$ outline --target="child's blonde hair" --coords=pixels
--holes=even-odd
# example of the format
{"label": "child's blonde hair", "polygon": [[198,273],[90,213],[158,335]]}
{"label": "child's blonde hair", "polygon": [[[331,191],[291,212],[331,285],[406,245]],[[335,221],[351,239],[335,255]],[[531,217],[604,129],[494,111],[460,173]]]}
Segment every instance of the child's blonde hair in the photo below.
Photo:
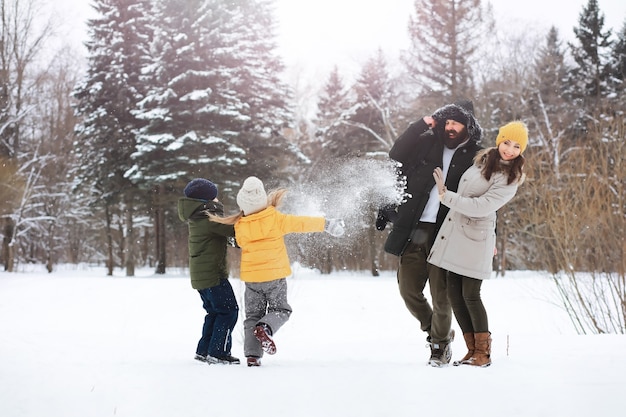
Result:
{"label": "child's blonde hair", "polygon": [[[241,209],[239,212],[228,216],[222,217],[206,211],[205,212],[210,220],[219,223],[225,224],[232,225],[236,223],[244,216],[244,212]],[[268,204],[274,207],[278,207],[281,203],[287,191],[287,188],[279,188],[272,191],[268,194]]]}

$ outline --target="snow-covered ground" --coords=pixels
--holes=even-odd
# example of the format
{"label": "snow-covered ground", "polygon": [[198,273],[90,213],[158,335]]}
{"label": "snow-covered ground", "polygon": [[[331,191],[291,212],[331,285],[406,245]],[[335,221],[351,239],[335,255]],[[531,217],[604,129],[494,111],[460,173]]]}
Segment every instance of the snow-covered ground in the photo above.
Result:
{"label": "snow-covered ground", "polygon": [[[626,335],[576,335],[559,303],[549,278],[533,272],[513,272],[483,284],[483,298],[488,310],[493,338],[492,367],[480,369],[465,366],[436,369],[425,365],[430,354],[416,321],[408,314],[399,295],[393,271],[374,278],[363,273],[344,272],[327,275],[296,267],[289,281],[289,296],[294,312],[290,321],[276,334],[278,354],[264,357],[262,367],[205,365],[192,359],[204,316],[199,296],[191,289],[185,270],[158,277],[146,270],[136,278],[106,277],[103,269],[63,269],[49,275],[43,272],[0,273],[0,415],[8,417],[89,417],[112,416],[137,417],[305,417],[434,416],[528,417],[623,416],[626,387]],[[234,337],[233,354],[243,359],[241,316]],[[453,344],[454,359],[466,353],[457,323],[457,339]],[[242,305],[243,283],[231,279]]]}

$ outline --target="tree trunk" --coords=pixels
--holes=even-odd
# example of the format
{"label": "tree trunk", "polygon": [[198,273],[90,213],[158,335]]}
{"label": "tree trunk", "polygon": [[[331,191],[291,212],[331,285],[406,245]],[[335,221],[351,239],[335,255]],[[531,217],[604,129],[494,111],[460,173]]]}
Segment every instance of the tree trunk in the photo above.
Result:
{"label": "tree trunk", "polygon": [[8,246],[7,259],[7,263],[5,268],[7,272],[14,272],[15,263],[14,246],[12,241]]}
{"label": "tree trunk", "polygon": [[320,262],[320,271],[321,273],[326,275],[331,273],[332,271],[332,252],[330,248],[328,248],[325,252],[324,256],[321,257]]}
{"label": "tree trunk", "polygon": [[5,263],[4,266],[4,270],[8,272],[13,272],[13,266],[14,264],[12,246],[12,239],[14,231],[14,225],[13,220],[9,217],[4,217],[4,228],[3,233],[4,235],[2,247],[2,257]]}
{"label": "tree trunk", "polygon": [[46,247],[44,248],[46,252],[46,269],[48,273],[52,273],[55,262],[54,261],[54,249],[55,251],[54,244],[55,226],[54,222],[50,222],[48,226],[48,230],[47,241]]}
{"label": "tree trunk", "polygon": [[127,236],[125,232],[126,230],[126,209],[122,209],[125,216],[118,216],[118,232],[120,237],[119,240],[118,247],[119,265],[122,267],[126,265],[126,252]]}
{"label": "tree trunk", "polygon": [[158,274],[165,274],[166,266],[166,255],[165,232],[165,220],[164,209],[162,205],[161,197],[162,187],[158,185],[155,190],[155,209],[156,207],[155,216],[156,238],[156,247],[157,265],[155,273]]}
{"label": "tree trunk", "polygon": [[133,213],[133,209],[132,204],[126,204],[126,251],[125,255],[126,265],[126,276],[135,276],[135,250],[136,240],[134,234]]}
{"label": "tree trunk", "polygon": [[110,206],[107,202],[105,206],[106,225],[106,229],[107,251],[108,255],[107,266],[107,275],[112,277],[114,268],[113,247],[113,243],[111,227],[111,219]]}
{"label": "tree trunk", "polygon": [[10,272],[15,272],[15,239],[16,227],[15,223],[11,217],[7,217],[5,223],[5,236],[3,244],[6,246],[6,256],[5,271]]}

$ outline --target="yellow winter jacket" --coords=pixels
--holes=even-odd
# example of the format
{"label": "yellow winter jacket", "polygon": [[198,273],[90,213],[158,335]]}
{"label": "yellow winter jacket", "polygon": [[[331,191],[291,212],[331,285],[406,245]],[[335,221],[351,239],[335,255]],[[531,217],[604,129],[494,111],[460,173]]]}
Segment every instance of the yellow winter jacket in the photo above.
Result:
{"label": "yellow winter jacket", "polygon": [[290,263],[284,241],[284,235],[291,233],[322,232],[326,223],[324,217],[313,217],[282,214],[274,206],[270,206],[259,212],[241,218],[235,225],[235,234],[238,245],[241,249],[240,279],[246,282],[265,282],[288,277],[291,273]]}

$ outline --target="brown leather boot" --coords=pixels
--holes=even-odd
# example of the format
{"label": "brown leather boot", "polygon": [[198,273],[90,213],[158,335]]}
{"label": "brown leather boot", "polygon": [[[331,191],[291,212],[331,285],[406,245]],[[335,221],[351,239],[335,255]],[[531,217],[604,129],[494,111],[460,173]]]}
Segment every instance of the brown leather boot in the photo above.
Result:
{"label": "brown leather boot", "polygon": [[464,333],[463,335],[468,351],[465,356],[461,359],[453,362],[453,366],[458,366],[468,360],[473,356],[475,349],[475,340],[474,333]]}
{"label": "brown leather boot", "polygon": [[474,333],[475,343],[475,348],[474,355],[462,364],[466,364],[474,366],[486,367],[491,365],[490,355],[491,349],[491,341],[492,341],[490,332],[483,332],[479,333]]}

